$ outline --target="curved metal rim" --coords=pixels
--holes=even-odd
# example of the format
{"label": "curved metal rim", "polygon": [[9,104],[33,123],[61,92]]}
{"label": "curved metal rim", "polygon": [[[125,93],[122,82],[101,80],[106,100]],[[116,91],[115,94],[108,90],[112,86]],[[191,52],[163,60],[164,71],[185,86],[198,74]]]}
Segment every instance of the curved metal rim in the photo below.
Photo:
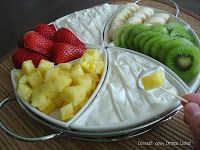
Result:
{"label": "curved metal rim", "polygon": [[[2,121],[0,121],[0,128],[6,133],[10,136],[18,140],[26,142],[38,142],[47,140],[58,137],[59,136],[60,136],[63,132],[56,133],[40,137],[33,137],[35,138],[30,137],[26,137],[18,135],[11,131],[6,127],[2,124]],[[8,97],[2,101],[1,101],[0,105],[0,109],[3,108],[4,105],[8,102],[15,101],[15,97],[12,95],[9,97]]]}

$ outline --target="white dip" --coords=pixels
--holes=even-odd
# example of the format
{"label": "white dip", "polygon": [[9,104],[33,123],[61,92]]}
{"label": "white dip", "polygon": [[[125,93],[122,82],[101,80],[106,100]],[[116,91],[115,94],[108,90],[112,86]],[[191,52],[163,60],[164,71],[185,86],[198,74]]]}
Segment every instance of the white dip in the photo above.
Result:
{"label": "white dip", "polygon": [[[100,90],[96,98],[86,111],[74,122],[71,126],[76,128],[81,126],[92,127],[98,126],[105,127],[121,125],[129,123],[134,124],[150,119],[166,111],[179,103],[179,100],[165,92],[159,89],[155,89],[148,91],[142,91],[136,86],[137,78],[142,68],[145,71],[151,70],[153,68],[158,66],[150,61],[144,58],[134,54],[128,52],[108,49],[109,69],[103,86]],[[172,93],[178,94],[177,89],[166,79],[163,87]]]}

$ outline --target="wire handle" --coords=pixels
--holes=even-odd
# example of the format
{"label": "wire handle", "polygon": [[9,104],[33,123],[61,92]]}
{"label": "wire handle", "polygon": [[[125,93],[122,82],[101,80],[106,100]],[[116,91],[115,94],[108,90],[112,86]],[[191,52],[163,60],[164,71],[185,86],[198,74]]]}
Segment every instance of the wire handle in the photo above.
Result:
{"label": "wire handle", "polygon": [[[178,4],[174,1],[172,0],[168,0],[170,3],[171,1],[172,5],[173,3],[176,9],[176,13],[175,15],[177,18],[180,12]],[[143,0],[136,0],[138,1],[133,2],[137,4],[139,2]]]}
{"label": "wire handle", "polygon": [[[55,138],[61,135],[63,133],[61,132],[52,134],[40,137],[26,137],[18,135],[11,131],[6,127],[2,124],[2,121],[0,121],[0,127],[5,133],[14,138],[18,140],[20,140],[26,142],[39,142]],[[3,108],[4,105],[8,102],[13,101],[15,100],[15,96],[12,95],[8,97],[2,101],[1,101],[0,105],[0,109]]]}

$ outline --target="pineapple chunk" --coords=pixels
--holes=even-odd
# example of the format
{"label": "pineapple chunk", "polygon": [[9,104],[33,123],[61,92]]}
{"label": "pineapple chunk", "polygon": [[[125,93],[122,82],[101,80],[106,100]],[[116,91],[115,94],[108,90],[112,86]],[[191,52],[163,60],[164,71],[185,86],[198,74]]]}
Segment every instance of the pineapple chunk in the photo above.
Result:
{"label": "pineapple chunk", "polygon": [[97,85],[99,81],[99,78],[96,74],[92,73],[87,73],[86,75],[91,77],[92,79],[92,91],[94,91],[95,90]]}
{"label": "pineapple chunk", "polygon": [[55,112],[56,107],[55,103],[51,100],[50,99],[46,99],[46,101],[45,105],[44,105],[41,107],[39,107],[39,110],[46,114],[49,114],[53,112],[54,110]]}
{"label": "pineapple chunk", "polygon": [[19,79],[23,76],[23,74],[22,70],[16,70],[15,73],[15,78],[18,84]]}
{"label": "pineapple chunk", "polygon": [[68,71],[60,70],[59,71],[59,75],[62,75],[70,77],[70,73]]}
{"label": "pineapple chunk", "polygon": [[67,121],[71,119],[74,115],[74,112],[72,103],[70,103],[64,106],[60,109],[61,120],[63,121]]}
{"label": "pineapple chunk", "polygon": [[45,60],[42,59],[39,64],[38,68],[40,72],[41,72],[43,76],[45,75],[46,71],[54,67],[54,63],[49,61]]}
{"label": "pineapple chunk", "polygon": [[77,86],[73,86],[65,88],[61,95],[60,100],[64,102],[66,104],[72,102],[73,106],[75,107],[85,99],[87,90],[86,89],[84,86],[80,85],[75,85]]}
{"label": "pineapple chunk", "polygon": [[55,87],[55,84],[51,82],[47,82],[49,83],[42,84],[40,87],[40,92],[43,94],[41,95],[45,95],[47,98],[51,99],[54,99],[58,96],[59,92],[58,91]]}
{"label": "pineapple chunk", "polygon": [[76,63],[78,64],[74,64],[71,69],[70,73],[72,74],[70,74],[71,76],[72,77],[76,76],[80,76],[84,75],[84,73],[80,64]]}
{"label": "pineapple chunk", "polygon": [[28,81],[32,88],[33,87],[34,88],[42,84],[43,82],[43,77],[40,71],[36,71],[32,73],[28,76]]}
{"label": "pineapple chunk", "polygon": [[38,108],[42,107],[46,104],[47,100],[47,97],[43,95],[40,93],[39,93],[35,91],[39,91],[34,89],[32,94],[31,103],[32,106]]}
{"label": "pineapple chunk", "polygon": [[87,51],[83,54],[87,54],[93,57],[95,60],[99,60],[101,57],[101,55],[98,49],[87,49]]}
{"label": "pineapple chunk", "polygon": [[19,80],[19,84],[28,84],[28,76],[27,75],[23,75]]}
{"label": "pineapple chunk", "polygon": [[62,92],[64,88],[68,86],[72,83],[72,79],[68,76],[63,75],[59,75],[55,78],[54,85],[55,83],[55,88],[57,88],[59,92]]}
{"label": "pineapple chunk", "polygon": [[46,72],[44,81],[45,83],[48,82],[54,81],[55,79],[59,74],[59,68],[52,68],[50,69]]}
{"label": "pineapple chunk", "polygon": [[158,72],[155,72],[149,75],[145,76],[141,78],[141,81],[145,90],[150,90],[160,86],[163,84],[165,78],[163,73],[160,71],[156,71]]}
{"label": "pineapple chunk", "polygon": [[58,64],[59,69],[62,70],[66,71],[70,71],[70,70],[72,66],[72,64],[70,63],[60,63],[62,64]]}
{"label": "pineapple chunk", "polygon": [[76,85],[83,85],[86,89],[87,92],[90,93],[92,89],[92,84],[93,80],[92,82],[92,77],[88,75],[83,75],[85,76],[78,76],[74,78],[73,79],[73,84]]}
{"label": "pineapple chunk", "polygon": [[18,86],[17,90],[17,94],[24,100],[28,102],[30,102],[30,99],[32,94],[32,90],[29,85],[23,84],[20,83]]}
{"label": "pineapple chunk", "polygon": [[24,61],[22,65],[22,72],[27,75],[35,70],[35,67],[33,63],[32,64],[32,60],[26,60],[28,61]]}

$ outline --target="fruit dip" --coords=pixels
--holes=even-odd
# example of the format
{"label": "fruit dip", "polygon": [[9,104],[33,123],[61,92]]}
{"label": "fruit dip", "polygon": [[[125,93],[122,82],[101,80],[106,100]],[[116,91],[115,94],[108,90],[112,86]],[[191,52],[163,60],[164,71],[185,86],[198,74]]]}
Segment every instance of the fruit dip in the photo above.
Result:
{"label": "fruit dip", "polygon": [[[108,49],[109,66],[105,82],[98,94],[94,102],[90,106],[72,125],[72,127],[77,128],[87,126],[87,128],[92,127],[99,126],[104,127],[113,126],[117,126],[130,123],[135,124],[146,120],[154,117],[164,112],[180,103],[177,99],[163,91],[157,88],[147,91],[140,90],[137,86],[137,79],[142,69],[145,71],[151,70],[153,68],[159,66],[154,63],[140,56],[133,54],[129,52],[110,49]],[[170,84],[169,80],[167,76],[162,87],[166,89],[172,93],[177,95],[183,93],[179,93],[177,88],[171,83]]]}
{"label": "fruit dip", "polygon": [[76,34],[83,42],[91,44],[98,44],[98,45],[102,44],[102,35],[104,27],[107,21],[112,14],[116,11],[119,6],[115,5],[103,4],[105,5],[97,6],[96,6],[92,8],[79,11],[65,16],[55,21],[57,27],[59,28],[64,27],[68,28]]}

